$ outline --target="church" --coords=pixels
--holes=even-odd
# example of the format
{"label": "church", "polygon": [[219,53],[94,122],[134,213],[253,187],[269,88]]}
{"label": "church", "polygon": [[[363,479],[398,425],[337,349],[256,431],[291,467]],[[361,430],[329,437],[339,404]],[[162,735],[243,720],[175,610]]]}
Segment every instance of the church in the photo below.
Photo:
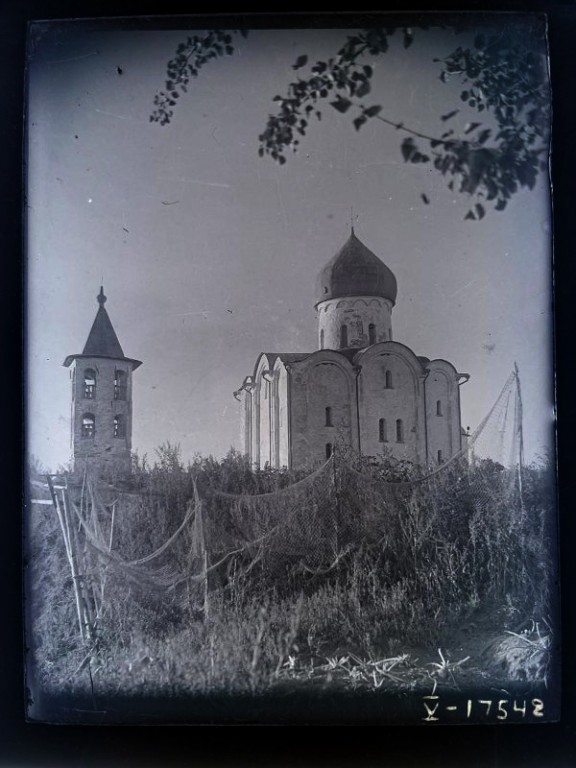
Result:
{"label": "church", "polygon": [[417,355],[408,346],[392,339],[392,313],[397,297],[397,282],[393,273],[356,235],[352,227],[349,239],[319,273],[316,284],[317,350],[306,353],[282,352],[261,352],[252,371],[233,395],[242,403],[242,449],[255,467],[296,468],[318,464],[329,458],[337,444],[349,446],[366,457],[388,457],[428,467],[438,466],[465,448],[466,436],[461,427],[460,386],[469,379],[469,374],[459,373],[451,362]]}

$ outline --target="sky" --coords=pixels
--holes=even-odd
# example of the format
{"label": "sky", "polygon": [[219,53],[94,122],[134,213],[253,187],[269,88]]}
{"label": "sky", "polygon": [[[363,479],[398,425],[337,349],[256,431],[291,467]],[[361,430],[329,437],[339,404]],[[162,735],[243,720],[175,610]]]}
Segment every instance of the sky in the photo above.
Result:
{"label": "sky", "polygon": [[[398,299],[392,315],[393,337],[423,356],[447,359],[472,378],[461,389],[463,425],[475,428],[493,405],[516,360],[522,382],[525,452],[529,461],[550,450],[553,419],[552,382],[550,201],[548,178],[543,174],[534,190],[518,192],[502,214],[491,210],[481,222],[463,221],[471,201],[446,189],[445,180],[426,165],[406,165],[401,157],[399,132],[373,120],[357,133],[348,117],[325,105],[322,122],[312,124],[298,151],[282,166],[257,155],[258,140],[276,96],[294,76],[291,66],[301,53],[316,61],[334,54],[350,30],[252,30],[246,40],[238,38],[234,55],[208,64],[178,104],[172,122],[165,127],[149,121],[155,93],[164,87],[166,64],[187,32],[180,30],[123,30],[93,22],[57,22],[44,29],[30,48],[28,112],[27,245],[28,451],[45,466],[53,470],[70,460],[70,380],[63,358],[82,351],[97,309],[96,297],[102,282],[108,299],[106,306],[126,356],[144,361],[134,375],[134,450],[154,460],[155,448],[167,441],[181,445],[184,460],[198,453],[219,457],[241,445],[239,405],[232,395],[252,369],[260,351],[307,352],[317,348],[314,285],[316,275],[348,238],[352,215],[357,236],[393,270],[398,282]],[[460,83],[442,84],[434,57],[443,57],[467,38],[448,30],[415,30],[414,46],[405,51],[399,39],[375,64],[371,102],[383,105],[382,115],[436,136],[446,127],[438,117],[459,106],[456,127],[475,117],[459,100]]]}

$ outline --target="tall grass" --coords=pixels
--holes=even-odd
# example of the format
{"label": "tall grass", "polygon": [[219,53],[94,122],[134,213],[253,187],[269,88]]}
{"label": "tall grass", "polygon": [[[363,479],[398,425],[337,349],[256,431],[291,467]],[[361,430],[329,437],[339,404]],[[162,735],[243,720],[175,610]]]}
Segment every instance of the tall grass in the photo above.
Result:
{"label": "tall grass", "polygon": [[[495,628],[515,630],[522,621],[541,620],[550,613],[555,541],[553,471],[543,464],[525,469],[522,505],[511,472],[488,461],[472,467],[462,464],[421,483],[384,485],[381,479],[394,480],[394,468],[361,466],[360,461],[347,458],[329,493],[303,492],[296,500],[276,503],[274,513],[281,517],[292,503],[293,525],[260,545],[229,558],[210,578],[209,609],[206,613],[200,581],[161,592],[101,564],[85,576],[104,594],[91,666],[93,685],[100,692],[258,692],[291,676],[312,680],[327,659],[349,656],[374,660],[415,646],[436,649],[445,633],[473,614],[488,616]],[[113,545],[126,560],[142,557],[160,545],[176,529],[196,488],[207,503],[205,514],[213,529],[222,528],[232,541],[238,518],[228,516],[226,502],[209,495],[215,489],[249,495],[286,487],[302,477],[304,473],[251,470],[245,458],[231,453],[223,462],[199,457],[184,467],[176,446],[164,445],[153,467],[140,460],[119,504]],[[40,683],[52,692],[84,687],[87,677],[78,671],[86,652],[76,634],[73,600],[64,552],[54,515],[45,507],[32,519],[29,579],[30,616],[28,634]],[[159,565],[185,572],[194,556],[191,532],[187,529],[164,555]],[[304,535],[306,520],[328,521],[316,538]],[[401,481],[416,474],[402,466]],[[325,533],[333,528],[337,534],[328,541]]]}

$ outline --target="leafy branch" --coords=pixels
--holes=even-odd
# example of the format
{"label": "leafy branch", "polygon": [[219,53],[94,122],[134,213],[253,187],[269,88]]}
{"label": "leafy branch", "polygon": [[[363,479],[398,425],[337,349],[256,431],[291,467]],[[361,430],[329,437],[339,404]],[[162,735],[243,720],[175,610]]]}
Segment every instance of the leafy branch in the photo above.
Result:
{"label": "leafy branch", "polygon": [[[359,113],[352,121],[358,131],[370,120],[375,119],[396,130],[409,134],[399,146],[405,163],[430,164],[448,179],[448,189],[476,198],[465,219],[482,219],[485,214],[485,203],[490,202],[497,211],[504,210],[509,199],[521,188],[534,188],[539,171],[547,168],[547,145],[550,117],[545,53],[542,49],[542,29],[537,26],[511,25],[499,34],[477,34],[471,47],[460,46],[443,60],[433,60],[441,65],[439,77],[445,84],[456,76],[464,86],[459,98],[470,109],[490,115],[489,127],[480,121],[470,121],[458,137],[454,129],[443,130],[436,136],[429,135],[383,115],[381,104],[366,105],[364,100],[372,91],[373,67],[365,58],[382,56],[388,51],[392,35],[401,35],[404,48],[412,46],[414,34],[410,27],[370,28],[349,36],[335,56],[311,65],[307,77],[299,76],[287,86],[286,95],[275,95],[276,113],[269,115],[264,130],[259,136],[258,156],[267,156],[282,165],[286,162],[286,151],[296,152],[313,119],[322,120],[321,103],[326,101],[337,112],[345,114],[352,108]],[[234,53],[233,35],[248,35],[245,30],[215,31],[190,37],[178,47],[175,58],[168,63],[166,89],[155,96],[155,108],[149,119],[163,125],[170,122],[176,101],[202,67],[211,60]],[[308,66],[308,55],[298,56],[292,68],[299,72]],[[445,124],[461,112],[459,108],[439,117]],[[421,194],[422,201],[429,203],[428,196]]]}
{"label": "leafy branch", "polygon": [[158,92],[153,99],[155,108],[149,118],[150,122],[157,122],[161,125],[169,124],[173,116],[173,108],[181,94],[187,92],[190,79],[198,76],[200,70],[210,61],[225,56],[234,54],[233,35],[240,34],[245,38],[248,34],[246,30],[234,30],[228,31],[212,30],[204,34],[189,36],[186,41],[178,45],[175,57],[168,62],[166,73],[165,90]]}

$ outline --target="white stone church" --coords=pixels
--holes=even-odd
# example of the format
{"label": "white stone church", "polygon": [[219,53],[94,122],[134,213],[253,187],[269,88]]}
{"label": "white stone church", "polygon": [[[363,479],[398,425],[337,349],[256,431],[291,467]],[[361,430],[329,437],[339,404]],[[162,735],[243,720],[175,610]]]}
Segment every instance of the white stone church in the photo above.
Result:
{"label": "white stone church", "polygon": [[466,439],[461,426],[460,385],[469,379],[468,374],[458,372],[451,362],[416,355],[408,346],[393,340],[391,318],[397,295],[397,281],[391,270],[359,240],[352,229],[349,239],[318,275],[316,305],[318,329],[318,350],[307,353],[262,352],[257,359],[253,373],[245,378],[235,396],[242,401],[242,448],[255,466],[286,467],[296,468],[320,463],[330,457],[336,444],[348,445],[365,456],[385,456],[408,460],[420,466],[434,466],[442,463],[460,451]]}

